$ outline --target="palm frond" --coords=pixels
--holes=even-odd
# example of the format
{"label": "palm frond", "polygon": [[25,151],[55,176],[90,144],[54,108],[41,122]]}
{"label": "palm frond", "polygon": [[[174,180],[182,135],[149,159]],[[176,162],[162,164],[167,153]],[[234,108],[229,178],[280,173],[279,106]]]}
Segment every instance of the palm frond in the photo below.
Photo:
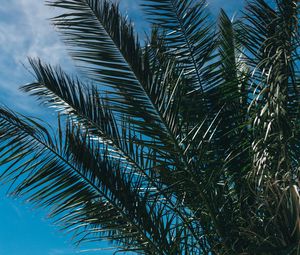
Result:
{"label": "palm frond", "polygon": [[125,169],[125,165],[119,160],[113,160],[104,154],[105,149],[96,144],[84,132],[84,134],[70,123],[65,130],[64,140],[59,142],[64,146],[56,146],[56,141],[51,138],[51,134],[40,124],[32,119],[26,118],[21,119],[10,111],[1,108],[1,166],[7,170],[1,174],[1,182],[12,181],[16,184],[13,193],[17,196],[28,196],[27,201],[51,208],[51,216],[56,217],[58,221],[63,223],[64,227],[75,232],[75,236],[79,242],[98,239],[110,239],[130,249],[137,249],[148,254],[156,252],[164,254],[178,243],[172,242],[170,234],[165,228],[175,220],[168,215],[163,203],[156,199],[154,204],[148,199],[149,193],[141,176],[137,176]]}
{"label": "palm frond", "polygon": [[199,1],[190,0],[186,1],[174,0],[145,0],[143,5],[147,14],[149,15],[149,21],[159,26],[165,31],[166,35],[165,40],[170,52],[174,55],[179,63],[181,63],[185,71],[185,75],[189,77],[191,86],[190,90],[194,89],[203,93],[207,88],[202,79],[202,67],[206,65],[210,58],[213,49],[214,35],[211,31],[212,26],[209,21],[208,14],[206,8],[206,1],[203,0]]}
{"label": "palm frond", "polygon": [[134,139],[134,135],[130,133],[131,128],[129,127],[126,118],[122,121],[115,120],[113,114],[101,99],[97,89],[93,86],[88,87],[79,82],[78,79],[73,79],[66,74],[60,69],[54,69],[37,61],[31,60],[30,62],[35,73],[37,81],[22,87],[23,90],[38,98],[42,102],[48,106],[57,108],[63,114],[64,114],[74,122],[80,123],[81,127],[85,129],[94,139],[105,147],[103,153],[110,158],[117,158],[132,168],[131,172],[135,170],[135,175],[142,175],[151,187],[160,197],[165,199],[165,203],[174,213],[178,215],[177,224],[182,221],[187,229],[186,231],[191,233],[196,243],[201,233],[196,233],[194,228],[200,228],[197,224],[191,223],[189,219],[189,214],[181,212],[182,206],[176,202],[176,198],[172,196],[171,190],[164,187],[164,183],[156,182],[160,175],[154,172],[156,159],[151,151],[141,149]]}
{"label": "palm frond", "polygon": [[[127,115],[130,119],[134,127],[138,130],[142,130],[145,137],[153,143],[159,154],[168,151],[168,157],[171,159],[178,156],[178,146],[173,147],[178,143],[176,139],[177,121],[177,108],[172,98],[175,94],[168,90],[166,84],[170,82],[169,77],[172,62],[163,74],[151,70],[147,58],[142,54],[142,50],[135,38],[132,25],[124,18],[120,14],[117,6],[106,1],[99,1],[87,0],[85,1],[56,1],[50,2],[50,6],[60,7],[70,11],[70,12],[54,18],[54,23],[64,34],[65,39],[68,44],[76,49],[72,51],[72,55],[77,59],[88,63],[87,67],[92,79],[110,87],[108,100],[110,108],[117,113]],[[177,79],[175,83],[181,81]],[[148,146],[154,146],[149,143]]]}
{"label": "palm frond", "polygon": [[[201,168],[197,163],[202,154],[193,155],[188,148],[195,147],[200,147],[204,148],[202,140],[212,137],[218,123],[218,115],[213,117],[211,124],[201,127],[204,120],[201,114],[195,113],[195,118],[184,132],[179,128],[182,117],[181,98],[187,90],[184,84],[186,73],[175,67],[172,61],[163,61],[158,65],[149,64],[147,49],[143,52],[134,38],[132,26],[129,22],[122,18],[116,5],[111,4],[106,1],[53,1],[51,5],[67,9],[69,12],[54,19],[55,25],[63,31],[67,43],[76,49],[72,53],[75,58],[88,63],[87,68],[91,78],[113,89],[109,91],[111,95],[107,101],[110,108],[113,112],[127,116],[124,120],[131,123],[128,127],[134,132],[143,136],[136,141],[154,152],[150,158],[155,164],[150,171],[156,171],[162,183],[168,186],[171,193],[193,212],[202,211],[196,218],[202,228],[208,229],[212,222],[217,222],[217,210],[210,204],[210,195],[206,194],[204,176],[201,172]],[[200,52],[209,44],[205,28],[204,43],[196,49],[201,59]],[[194,10],[199,14],[202,7],[198,10],[199,4]],[[192,116],[187,112],[185,120]],[[187,96],[184,102],[189,103]],[[193,108],[194,113],[199,108]],[[191,68],[184,66],[184,70]],[[173,72],[174,68],[180,71]],[[190,187],[187,191],[185,187]],[[187,80],[191,80],[190,76]]]}
{"label": "palm frond", "polygon": [[[285,218],[287,226],[296,225],[298,220],[293,219],[286,209],[287,205],[285,200],[290,196],[287,191],[297,182],[298,170],[297,164],[299,155],[298,144],[298,123],[297,119],[299,106],[299,99],[297,77],[299,67],[297,57],[299,16],[296,1],[279,1],[267,2],[263,0],[250,1],[246,8],[245,17],[237,32],[239,42],[245,48],[244,55],[245,60],[250,68],[252,74],[249,81],[251,82],[248,113],[252,123],[248,128],[252,133],[252,166],[249,172],[247,182],[251,188],[247,201],[250,214],[246,217],[249,221],[249,227],[240,231],[244,239],[251,241],[252,251],[257,250],[267,254],[275,251],[275,246],[278,250],[278,254],[282,254],[295,251],[293,232],[284,227],[278,227],[279,222],[276,220]],[[249,239],[249,234],[253,230],[258,238]],[[254,216],[259,213],[260,217]],[[289,247],[293,247],[289,252]],[[274,203],[277,207],[275,210]]]}
{"label": "palm frond", "polygon": [[299,67],[296,55],[298,44],[298,26],[297,5],[296,1],[276,1],[275,8],[271,6],[263,0],[258,0],[249,3],[245,13],[246,23],[240,27],[245,31],[240,33],[240,39],[247,51],[247,60],[249,64],[253,69],[252,81],[253,85],[253,100],[251,106],[256,115],[253,121],[256,128],[256,141],[253,146],[256,155],[254,159],[255,169],[254,175],[259,179],[259,184],[264,180],[263,176],[283,174],[289,180],[292,174],[291,169],[292,160],[289,147],[296,141],[291,138],[295,136],[292,131],[292,127],[296,124],[294,116],[298,116],[299,102],[299,97],[297,80],[296,76],[299,71]]}

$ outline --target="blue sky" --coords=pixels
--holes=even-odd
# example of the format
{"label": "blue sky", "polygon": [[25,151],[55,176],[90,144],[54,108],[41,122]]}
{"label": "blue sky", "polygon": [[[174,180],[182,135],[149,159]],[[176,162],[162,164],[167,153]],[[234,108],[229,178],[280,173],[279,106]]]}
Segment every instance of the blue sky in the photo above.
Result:
{"label": "blue sky", "polygon": [[[26,61],[27,57],[39,57],[46,62],[54,65],[59,64],[68,70],[72,70],[72,65],[64,46],[60,41],[58,35],[49,23],[49,18],[55,15],[56,11],[49,7],[44,6],[42,0],[12,0],[8,1],[1,1],[0,10],[0,104],[4,104],[15,110],[29,115],[33,115],[51,121],[54,119],[55,113],[38,105],[32,98],[18,91],[19,86],[32,81],[32,77],[26,69],[27,62]],[[6,187],[0,187],[0,255],[64,255],[83,254],[87,255],[98,254],[114,254],[110,251],[92,252],[80,252],[83,248],[75,248],[71,245],[70,237],[58,231],[56,227],[51,226],[49,220],[46,219],[47,212],[42,210],[34,210],[28,205],[21,202],[5,196]],[[143,30],[146,24],[141,17],[142,13],[139,6],[139,0],[119,0],[123,8],[135,22],[138,29]],[[244,2],[243,0],[208,0],[209,6],[214,14],[218,12],[220,8],[223,8],[231,15],[242,7]],[[103,247],[108,246],[104,242]]]}

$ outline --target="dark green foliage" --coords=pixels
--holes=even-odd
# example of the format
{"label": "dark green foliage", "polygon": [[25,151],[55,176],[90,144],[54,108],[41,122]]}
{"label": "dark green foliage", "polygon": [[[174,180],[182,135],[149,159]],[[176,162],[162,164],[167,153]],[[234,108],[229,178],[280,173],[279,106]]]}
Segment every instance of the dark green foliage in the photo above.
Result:
{"label": "dark green foliage", "polygon": [[196,254],[298,254],[300,249],[299,145],[300,140],[299,111],[299,13],[297,1],[279,0],[268,3],[262,0],[249,1],[242,18],[232,22],[222,9],[216,27],[203,0],[142,0],[145,11],[153,25],[152,33],[143,44],[138,40],[130,21],[122,16],[117,5],[106,0],[50,0],[48,5],[65,9],[65,13],[53,19],[54,25],[59,29],[75,60],[79,61],[88,82],[84,82],[38,60],[29,60],[35,75],[35,81],[31,84],[23,86],[22,90],[36,97],[41,103],[57,109],[60,114],[57,131],[53,131],[40,121],[17,114],[8,109],[0,108],[0,182],[11,184],[12,194],[25,197],[34,204],[48,208],[51,216],[66,230],[73,232],[76,242],[96,242],[104,239],[109,240],[121,251],[131,251],[143,254]]}

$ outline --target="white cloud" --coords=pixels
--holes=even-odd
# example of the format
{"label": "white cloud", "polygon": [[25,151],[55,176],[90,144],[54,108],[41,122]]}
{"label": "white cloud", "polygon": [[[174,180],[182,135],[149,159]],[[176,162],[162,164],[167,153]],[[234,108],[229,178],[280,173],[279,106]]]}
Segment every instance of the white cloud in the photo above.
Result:
{"label": "white cloud", "polygon": [[[32,79],[28,72],[21,64],[26,63],[27,57],[38,57],[48,63],[54,64],[60,64],[68,69],[71,64],[70,59],[67,54],[65,45],[60,40],[58,34],[50,23],[49,19],[57,14],[57,10],[45,5],[44,1],[38,0],[12,0],[8,1],[1,1],[0,10],[0,104],[1,102],[19,110],[32,113],[36,113],[40,110],[29,96],[19,92],[18,89],[19,85],[25,84],[31,81]],[[141,9],[139,0],[119,0],[121,7],[135,22],[138,30],[143,34],[147,25],[140,17],[144,17]],[[215,11],[222,7],[230,8],[233,6],[242,6],[243,0],[238,1],[234,0],[208,0],[209,4]]]}
{"label": "white cloud", "polygon": [[1,16],[7,18],[1,18],[0,23],[0,28],[1,34],[0,41],[1,45],[4,45],[4,50],[10,53],[12,57],[14,57],[16,61],[23,60],[29,56],[37,56],[37,55],[51,63],[56,64],[63,60],[66,56],[65,47],[59,40],[58,36],[51,25],[49,19],[55,15],[54,9],[48,7],[43,4],[43,1],[35,0],[11,0],[9,5],[6,4],[5,8],[0,9]]}
{"label": "white cloud", "polygon": [[27,57],[38,57],[46,62],[55,65],[61,63],[71,65],[63,43],[59,39],[58,34],[51,25],[49,19],[57,13],[53,8],[44,5],[43,1],[37,0],[12,0],[10,1],[2,1],[0,7],[0,98],[0,102],[20,111],[34,113],[41,111],[41,108],[37,107],[32,98],[18,91],[19,86],[30,82],[33,78],[21,63],[27,63]]}
{"label": "white cloud", "polygon": [[20,4],[23,11],[25,20],[28,27],[28,33],[32,36],[30,45],[27,49],[27,55],[33,57],[39,57],[52,64],[57,64],[63,62],[67,57],[64,45],[59,39],[57,34],[54,29],[50,24],[50,20],[49,19],[58,13],[52,8],[43,4],[43,1],[31,0],[18,0]]}
{"label": "white cloud", "polygon": [[[59,38],[58,33],[50,23],[50,18],[58,14],[58,10],[52,7],[46,6],[44,1],[38,0],[12,0],[8,1],[2,1],[0,7],[0,100],[0,104],[5,104],[19,111],[35,114],[41,111],[41,107],[36,107],[34,100],[27,95],[25,95],[18,90],[19,86],[30,82],[33,78],[21,63],[27,65],[27,57],[38,57],[47,63],[55,65],[60,63],[66,70],[70,69],[71,63],[70,59],[67,54],[66,48]],[[133,0],[120,0],[122,8],[127,10],[130,16],[136,14],[140,8],[137,2]]]}

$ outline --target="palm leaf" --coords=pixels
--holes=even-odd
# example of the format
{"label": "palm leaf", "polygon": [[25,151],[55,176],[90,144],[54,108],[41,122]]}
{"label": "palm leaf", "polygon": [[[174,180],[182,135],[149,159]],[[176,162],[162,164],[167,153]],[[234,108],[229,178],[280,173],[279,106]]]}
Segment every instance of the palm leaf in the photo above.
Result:
{"label": "palm leaf", "polygon": [[[246,22],[240,27],[245,31],[240,33],[240,40],[247,50],[247,60],[249,64],[253,69],[253,74],[252,78],[253,86],[253,94],[252,108],[257,117],[254,117],[254,126],[256,126],[257,138],[253,148],[256,154],[255,161],[255,176],[261,180],[257,183],[263,182],[263,175],[274,174],[278,175],[279,172],[289,175],[291,170],[289,164],[285,165],[278,162],[289,162],[291,159],[289,153],[289,146],[293,143],[290,138],[294,136],[292,132],[292,127],[295,123],[295,117],[298,116],[299,100],[297,77],[299,70],[297,62],[296,52],[299,45],[297,37],[298,30],[297,9],[297,5],[296,1],[277,1],[276,10],[262,0],[250,2],[245,14],[246,18]],[[264,157],[271,160],[264,161]],[[261,105],[258,107],[257,102]]]}
{"label": "palm leaf", "polygon": [[212,25],[210,24],[206,10],[206,1],[197,1],[191,0],[187,1],[171,0],[165,0],[161,1],[155,0],[145,0],[143,5],[147,14],[149,15],[149,20],[160,27],[165,30],[166,35],[165,39],[169,49],[183,66],[185,70],[185,74],[189,76],[190,84],[193,84],[192,88],[203,93],[207,88],[202,79],[202,68],[209,61],[211,52],[213,48],[213,38],[214,36],[211,30]]}
{"label": "palm leaf", "polygon": [[[109,92],[110,95],[108,99],[110,108],[114,111],[128,116],[136,130],[142,131],[144,136],[149,138],[144,141],[152,141],[147,144],[158,151],[156,153],[163,153],[164,159],[167,153],[171,165],[173,160],[177,161],[180,154],[180,147],[176,138],[177,123],[178,117],[176,110],[178,108],[172,99],[174,95],[173,91],[168,91],[168,86],[170,69],[166,69],[164,74],[151,69],[146,57],[143,57],[142,50],[134,37],[132,25],[120,15],[117,5],[112,5],[106,1],[86,1],[55,1],[50,3],[52,6],[64,8],[71,11],[55,18],[54,23],[63,33],[68,44],[77,48],[77,50],[73,50],[72,54],[75,58],[88,63],[88,70],[94,80],[98,81],[102,84],[110,87]],[[180,79],[173,82],[180,83]],[[178,89],[178,93],[182,90]]]}
{"label": "palm leaf", "polygon": [[[1,109],[1,166],[7,169],[1,176],[1,182],[12,181],[16,183],[13,194],[19,196],[28,196],[27,201],[51,208],[51,216],[56,217],[58,221],[63,223],[64,227],[73,231],[78,242],[99,239],[111,239],[130,249],[137,249],[148,254],[154,251],[164,254],[174,245],[178,246],[177,242],[172,244],[171,233],[165,229],[173,222],[174,218],[167,215],[162,223],[162,217],[165,206],[157,200],[152,204],[148,198],[149,194],[141,176],[137,177],[124,169],[125,165],[118,160],[113,160],[104,154],[105,149],[96,144],[71,123],[67,126],[64,137],[64,141],[59,142],[64,145],[60,148],[52,138],[50,133],[39,123],[29,118],[21,119],[16,115],[5,109]],[[142,194],[139,190],[145,190]]]}
{"label": "palm leaf", "polygon": [[[193,155],[184,153],[190,149],[192,142],[197,147],[202,146],[201,135],[205,133],[205,139],[213,135],[218,115],[208,127],[204,128],[204,132],[199,132],[203,119],[198,116],[191,129],[184,132],[185,136],[190,135],[193,139],[186,139],[181,137],[177,126],[180,121],[179,109],[180,100],[173,100],[179,97],[186,88],[181,85],[181,74],[175,79],[175,86],[169,91],[170,85],[169,74],[173,74],[172,62],[166,65],[163,63],[152,70],[147,59],[146,51],[144,55],[139,45],[134,39],[132,27],[125,19],[120,16],[117,6],[111,5],[105,1],[54,1],[51,5],[64,8],[71,11],[54,19],[54,24],[63,31],[68,44],[78,49],[72,52],[75,58],[90,64],[87,68],[93,79],[118,91],[112,91],[108,102],[111,110],[117,113],[126,115],[132,124],[131,128],[142,135],[139,142],[155,151],[155,171],[158,171],[160,180],[168,186],[172,187],[171,191],[193,211],[203,211],[196,217],[202,226],[206,225],[207,230],[212,220],[216,222],[216,211],[211,205],[205,190],[198,185],[204,181],[202,174],[196,174],[199,167],[192,159]],[[201,206],[195,201],[195,190],[197,199],[201,202]],[[207,210],[210,217],[203,216]],[[187,140],[189,143],[181,143]],[[189,187],[188,191],[184,187]]]}
{"label": "palm leaf", "polygon": [[[194,237],[195,243],[201,233],[196,233],[194,228],[200,229],[197,223],[190,222],[189,217],[178,204],[170,189],[165,189],[164,185],[157,182],[158,175],[153,172],[155,168],[149,159],[155,162],[155,158],[152,156],[152,152],[145,151],[134,145],[136,143],[125,120],[120,123],[114,119],[113,113],[106,107],[100,98],[99,94],[94,86],[89,88],[80,83],[77,79],[72,79],[60,69],[54,69],[49,66],[43,64],[39,61],[30,60],[31,64],[36,75],[37,82],[23,86],[22,90],[30,93],[47,105],[57,108],[63,114],[65,114],[74,121],[79,123],[83,127],[98,141],[105,146],[104,153],[111,158],[118,158],[125,164],[129,164],[132,169],[130,172],[141,175],[149,182],[148,186],[155,190],[156,194],[164,198],[167,206],[171,208],[178,216],[177,225],[181,220]],[[125,133],[121,130],[127,130]],[[117,126],[119,123],[121,127]]]}

